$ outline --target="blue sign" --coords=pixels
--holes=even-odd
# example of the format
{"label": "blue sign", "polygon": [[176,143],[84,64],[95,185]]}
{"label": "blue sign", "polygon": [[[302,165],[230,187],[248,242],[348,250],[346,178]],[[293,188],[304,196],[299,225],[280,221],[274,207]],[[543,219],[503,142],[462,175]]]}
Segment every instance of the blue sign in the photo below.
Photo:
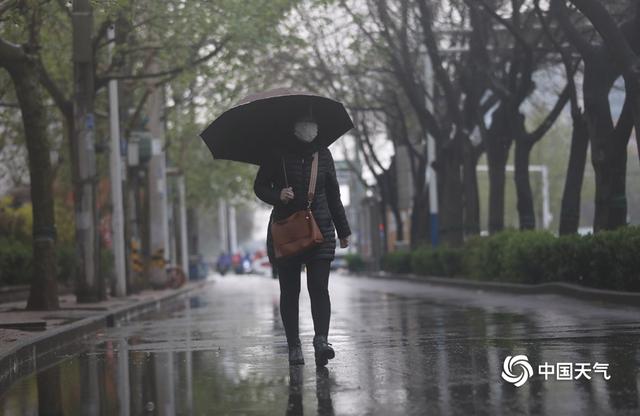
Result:
{"label": "blue sign", "polygon": [[93,130],[95,126],[95,122],[94,115],[93,113],[88,113],[85,117],[85,127],[90,130]]}

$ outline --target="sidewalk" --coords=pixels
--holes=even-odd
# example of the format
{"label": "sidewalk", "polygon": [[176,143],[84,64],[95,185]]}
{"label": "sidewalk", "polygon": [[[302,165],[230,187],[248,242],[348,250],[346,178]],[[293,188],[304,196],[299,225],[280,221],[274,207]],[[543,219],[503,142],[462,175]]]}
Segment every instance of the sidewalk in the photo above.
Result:
{"label": "sidewalk", "polygon": [[640,293],[634,292],[626,292],[593,288],[561,282],[553,282],[537,284],[525,284],[494,281],[486,281],[458,278],[426,276],[408,273],[396,273],[380,271],[376,272],[358,272],[349,274],[358,277],[367,277],[400,280],[425,283],[440,286],[447,286],[482,291],[530,295],[547,294],[559,295],[582,300],[600,303],[606,303],[618,306],[640,307]]}
{"label": "sidewalk", "polygon": [[166,302],[207,286],[212,281],[198,281],[188,283],[180,289],[148,290],[123,298],[113,298],[100,302],[79,304],[75,302],[75,295],[69,294],[60,296],[60,309],[53,311],[25,311],[26,301],[22,300],[0,304],[0,394],[18,378],[55,361],[59,355],[71,353],[76,349],[80,348],[82,339],[103,328],[113,326],[120,321],[127,321],[142,314],[159,308]]}

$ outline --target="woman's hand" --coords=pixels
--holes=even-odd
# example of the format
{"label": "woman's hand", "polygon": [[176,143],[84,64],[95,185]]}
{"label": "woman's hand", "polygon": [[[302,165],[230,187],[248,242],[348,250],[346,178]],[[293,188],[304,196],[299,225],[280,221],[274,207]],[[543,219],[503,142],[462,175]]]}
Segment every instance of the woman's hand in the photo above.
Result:
{"label": "woman's hand", "polygon": [[348,247],[349,243],[349,237],[345,237],[340,239],[340,246],[341,248],[345,248]]}
{"label": "woman's hand", "polygon": [[283,188],[280,193],[280,200],[285,204],[287,204],[290,200],[294,199],[294,195],[292,187],[287,187],[289,188]]}

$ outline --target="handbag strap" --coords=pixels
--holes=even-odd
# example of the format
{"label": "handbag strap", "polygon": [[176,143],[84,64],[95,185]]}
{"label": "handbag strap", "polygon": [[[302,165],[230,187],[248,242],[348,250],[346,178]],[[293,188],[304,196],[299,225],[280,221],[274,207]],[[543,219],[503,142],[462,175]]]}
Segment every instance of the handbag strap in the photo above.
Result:
{"label": "handbag strap", "polygon": [[[318,167],[318,152],[313,153],[313,159],[311,169],[311,173],[308,194],[307,208],[310,208],[312,202],[314,198],[317,179]],[[285,187],[289,187],[284,158],[285,157],[281,157],[285,183]]]}
{"label": "handbag strap", "polygon": [[311,170],[310,182],[308,192],[308,201],[307,208],[309,209],[314,198],[317,178],[318,168],[318,152],[314,152]]}
{"label": "handbag strap", "polygon": [[287,176],[285,163],[284,159],[284,155],[282,158],[281,156],[283,170],[284,174],[285,183],[285,187],[288,188],[289,186]]}

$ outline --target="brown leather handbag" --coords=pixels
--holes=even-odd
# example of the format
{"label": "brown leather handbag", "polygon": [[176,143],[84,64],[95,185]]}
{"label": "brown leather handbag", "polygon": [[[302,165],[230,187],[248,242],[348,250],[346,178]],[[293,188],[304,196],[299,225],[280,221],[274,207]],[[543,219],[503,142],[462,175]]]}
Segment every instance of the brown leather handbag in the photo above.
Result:
{"label": "brown leather handbag", "polygon": [[[312,248],[324,241],[323,236],[313,216],[311,205],[314,197],[318,170],[318,153],[316,152],[313,157],[306,209],[298,211],[286,218],[278,221],[273,220],[270,225],[276,259],[280,259],[292,256],[300,253]],[[283,158],[283,167],[286,187],[289,187],[288,182]]]}

